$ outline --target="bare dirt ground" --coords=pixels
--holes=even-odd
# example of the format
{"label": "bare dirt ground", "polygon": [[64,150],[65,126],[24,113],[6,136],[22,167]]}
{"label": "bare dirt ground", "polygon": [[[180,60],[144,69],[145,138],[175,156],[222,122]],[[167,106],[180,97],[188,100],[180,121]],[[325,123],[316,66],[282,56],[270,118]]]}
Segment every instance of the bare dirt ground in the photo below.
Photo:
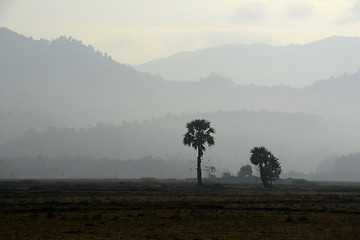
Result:
{"label": "bare dirt ground", "polygon": [[202,187],[196,187],[196,182],[146,179],[139,180],[0,180],[0,239],[200,239],[360,239],[360,187],[356,185],[346,185],[336,186],[319,184],[315,186],[280,184],[271,189],[265,189],[259,184],[225,184],[207,183]]}

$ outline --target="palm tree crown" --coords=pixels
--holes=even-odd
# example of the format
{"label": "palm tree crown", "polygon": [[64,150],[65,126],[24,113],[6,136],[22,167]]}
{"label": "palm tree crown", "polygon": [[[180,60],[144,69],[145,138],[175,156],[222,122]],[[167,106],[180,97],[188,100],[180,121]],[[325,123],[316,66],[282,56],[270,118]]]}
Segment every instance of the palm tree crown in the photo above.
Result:
{"label": "palm tree crown", "polygon": [[262,147],[255,147],[250,151],[251,155],[251,156],[250,160],[252,164],[261,166],[267,162],[272,156],[272,154],[266,147],[260,146]]}
{"label": "palm tree crown", "polygon": [[198,119],[188,122],[186,126],[188,130],[184,137],[183,141],[184,145],[192,146],[195,149],[201,148],[201,152],[206,150],[205,146],[206,142],[208,146],[211,146],[215,144],[215,140],[213,136],[211,135],[215,133],[215,129],[210,126],[210,122],[204,119]]}

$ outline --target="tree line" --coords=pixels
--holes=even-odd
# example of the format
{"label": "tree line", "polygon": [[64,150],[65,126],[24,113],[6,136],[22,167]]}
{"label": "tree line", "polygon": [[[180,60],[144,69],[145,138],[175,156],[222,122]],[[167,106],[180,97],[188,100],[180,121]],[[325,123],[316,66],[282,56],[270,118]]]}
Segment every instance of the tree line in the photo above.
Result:
{"label": "tree line", "polygon": [[40,155],[34,157],[16,157],[8,158],[0,157],[0,178],[124,178],[142,178],[146,177],[157,178],[189,178],[194,174],[189,170],[192,168],[194,161],[188,160],[171,159],[166,160],[156,157],[149,156],[138,159],[123,160],[106,158],[97,158],[85,156],[77,156],[51,157]]}
{"label": "tree line", "polygon": [[[160,158],[155,158],[150,156],[134,160],[124,160],[104,158],[100,159],[92,157],[78,156],[71,156],[52,158],[46,157],[39,155],[36,157],[26,157],[0,158],[0,177],[5,178],[109,178],[140,178],[144,177],[167,178],[189,178],[193,175],[191,174],[193,161],[189,160],[187,161],[175,159],[166,161]],[[184,144],[192,147],[197,150],[196,171],[198,185],[202,186],[202,170],[201,166],[202,158],[206,149],[205,145],[212,146],[215,144],[215,130],[211,125],[210,121],[203,119],[196,119],[186,124],[187,130],[183,139]],[[281,168],[278,159],[268,150],[264,147],[255,147],[251,150],[251,154],[250,162],[256,166],[259,172],[261,180],[265,187],[270,187],[273,181],[278,180],[281,172]],[[252,169],[250,165],[241,166],[237,177],[244,178],[252,176]],[[208,173],[209,178],[215,177],[216,167],[206,165],[204,170]],[[223,173],[223,178],[231,177],[230,173]]]}

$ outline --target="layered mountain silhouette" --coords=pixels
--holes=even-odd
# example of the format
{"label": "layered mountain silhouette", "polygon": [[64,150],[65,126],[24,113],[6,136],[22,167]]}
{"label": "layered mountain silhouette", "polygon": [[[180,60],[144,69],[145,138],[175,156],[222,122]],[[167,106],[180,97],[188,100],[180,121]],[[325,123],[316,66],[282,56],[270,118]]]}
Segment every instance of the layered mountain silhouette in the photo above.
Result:
{"label": "layered mountain silhouette", "polygon": [[208,75],[214,73],[226,76],[234,80],[237,84],[244,85],[252,84],[262,86],[285,85],[296,87],[302,87],[313,84],[316,81],[329,78],[344,73],[356,73],[360,68],[360,38],[356,37],[346,37],[334,36],[304,45],[273,46],[262,44],[239,44],[227,45],[189,52],[184,52],[170,56],[166,58],[153,60],[143,64],[135,66],[137,70],[161,75],[166,79],[180,81],[195,81]]}
{"label": "layered mountain silhouette", "polygon": [[[241,85],[236,83],[237,79],[233,79],[223,76],[231,76],[230,71],[221,75],[207,73],[196,81],[168,81],[158,75],[139,72],[129,65],[117,63],[111,57],[83,44],[79,40],[63,37],[52,40],[36,40],[23,36],[8,29],[0,28],[0,157],[4,156],[48,154],[55,157],[61,154],[75,154],[100,157],[137,158],[150,155],[159,156],[165,159],[178,153],[184,158],[191,158],[193,153],[191,149],[183,150],[181,138],[185,122],[206,112],[212,114],[203,116],[213,121],[219,137],[228,147],[219,147],[211,158],[229,165],[240,159],[247,159],[248,150],[255,144],[269,144],[277,151],[287,152],[281,155],[290,166],[296,168],[304,164],[295,159],[305,159],[310,169],[327,154],[338,153],[348,154],[355,151],[354,144],[358,144],[358,136],[360,116],[358,109],[360,82],[360,72],[343,74],[344,70],[337,72],[337,64],[324,61],[320,72],[328,71],[326,76],[337,75],[302,88],[296,88],[284,85],[272,86]],[[323,40],[306,46],[289,46],[289,48],[312,48],[317,52],[328,47],[329,42],[336,41],[342,51],[357,43],[357,38],[337,38]],[[59,142],[47,141],[45,136],[49,126],[57,127],[56,134],[69,134],[74,137]],[[98,121],[114,126],[105,131],[111,135],[112,132],[120,134],[120,138],[92,135],[88,132],[97,131]],[[293,72],[294,78],[300,78],[307,82],[313,82],[318,76],[310,70],[298,75],[299,69]],[[146,119],[161,119],[153,122],[158,128],[152,127],[142,133],[134,133],[145,126]],[[346,72],[352,72],[359,61],[349,60],[349,64],[345,61],[338,65],[349,67]],[[251,49],[260,53],[273,47],[261,45],[251,45]],[[281,51],[276,53],[286,69],[286,51],[282,56]],[[21,139],[29,135],[34,137],[31,143]],[[287,146],[282,149],[277,146],[294,141],[294,145]],[[158,135],[161,131],[166,132],[172,140]],[[243,64],[259,63],[248,58]],[[245,111],[237,117],[228,113]],[[302,136],[302,143],[296,147],[297,139]],[[358,48],[354,48],[350,59],[355,56]],[[158,145],[151,139],[163,139]],[[300,129],[295,136],[290,129]],[[225,142],[229,136],[234,145]],[[311,120],[311,125],[306,122],[314,117],[319,120]],[[174,119],[165,117],[169,112]],[[264,69],[271,67],[264,62]],[[241,122],[257,123],[245,125]],[[221,130],[225,125],[229,130]],[[290,117],[282,119],[283,114]],[[99,141],[105,143],[95,146]],[[289,72],[284,70],[284,77]],[[186,77],[186,70],[181,75]],[[25,134],[27,129],[34,129]],[[83,147],[81,141],[88,147]]]}

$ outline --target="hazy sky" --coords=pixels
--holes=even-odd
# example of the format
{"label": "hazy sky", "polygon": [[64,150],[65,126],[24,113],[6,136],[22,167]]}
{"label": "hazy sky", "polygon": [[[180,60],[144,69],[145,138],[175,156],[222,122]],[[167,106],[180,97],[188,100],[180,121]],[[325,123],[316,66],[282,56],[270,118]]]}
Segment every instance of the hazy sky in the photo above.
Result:
{"label": "hazy sky", "polygon": [[123,63],[136,64],[170,55],[182,51],[187,51],[233,43],[266,43],[276,45],[284,45],[292,43],[305,43],[335,35],[354,36],[360,36],[360,1],[354,0],[246,0],[101,0],[0,0],[0,26],[9,28],[14,31],[37,39],[44,38],[48,39],[60,37],[60,35],[71,36],[93,46],[98,49],[109,54],[116,60]]}

